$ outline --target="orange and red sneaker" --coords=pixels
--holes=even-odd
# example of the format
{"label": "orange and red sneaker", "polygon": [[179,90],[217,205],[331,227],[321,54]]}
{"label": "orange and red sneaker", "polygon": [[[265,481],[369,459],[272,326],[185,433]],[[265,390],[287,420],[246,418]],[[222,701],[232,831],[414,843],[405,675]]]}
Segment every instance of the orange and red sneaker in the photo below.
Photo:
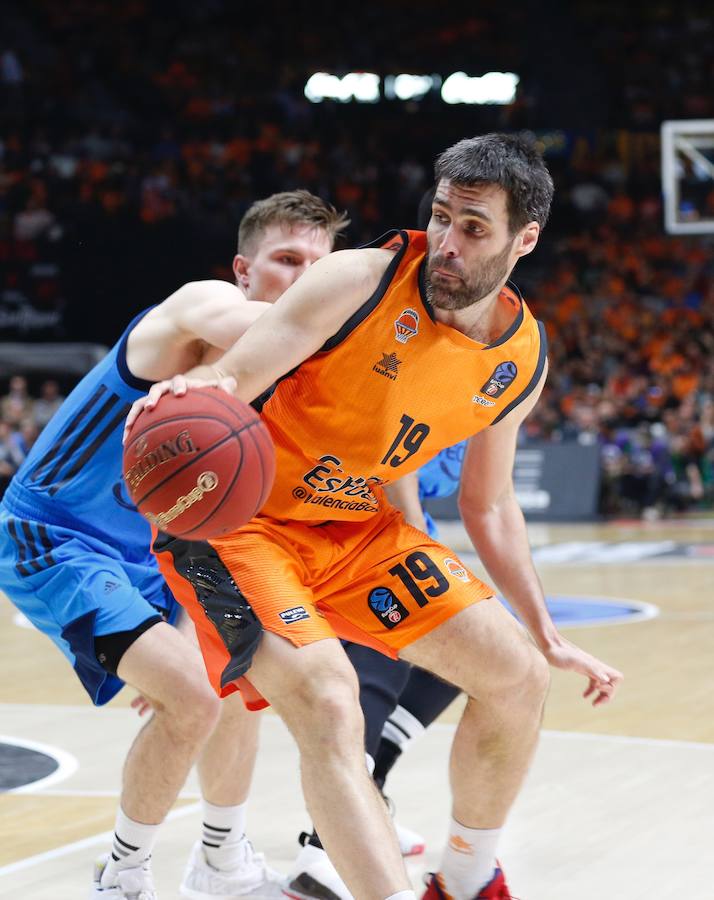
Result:
{"label": "orange and red sneaker", "polygon": [[[511,894],[505,880],[504,872],[498,866],[492,879],[473,900],[517,900]],[[433,873],[427,884],[426,892],[422,895],[422,900],[454,900],[444,889],[443,880],[438,873]]]}

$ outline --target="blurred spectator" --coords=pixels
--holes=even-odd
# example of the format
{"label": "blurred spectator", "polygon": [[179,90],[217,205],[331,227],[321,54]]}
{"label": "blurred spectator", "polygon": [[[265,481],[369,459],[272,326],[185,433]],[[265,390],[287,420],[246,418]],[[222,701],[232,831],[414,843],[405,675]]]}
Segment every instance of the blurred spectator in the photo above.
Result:
{"label": "blurred spectator", "polygon": [[64,399],[59,390],[59,386],[56,380],[52,379],[48,379],[42,383],[40,391],[40,396],[34,403],[34,419],[39,429],[43,428],[61,405]]}
{"label": "blurred spectator", "polygon": [[[128,315],[158,300],[182,281],[212,273],[224,278],[237,222],[252,200],[277,190],[303,186],[349,209],[352,245],[372,239],[391,226],[413,224],[417,202],[430,181],[433,158],[452,138],[494,129],[529,130],[542,145],[556,184],[556,205],[537,254],[519,264],[515,276],[534,311],[548,326],[551,372],[542,399],[524,426],[520,441],[571,441],[601,446],[604,512],[651,516],[701,507],[714,501],[714,255],[711,237],[678,237],[662,234],[659,125],[664,118],[714,118],[714,18],[699,0],[668,4],[610,4],[600,0],[541,6],[534,17],[522,5],[486,0],[477,9],[445,8],[439,28],[433,29],[433,8],[416,4],[405,19],[401,5],[344,7],[339,27],[328,17],[307,23],[296,8],[265,0],[247,28],[235,5],[223,0],[202,4],[176,0],[168,20],[145,3],[103,4],[101,17],[91,0],[63,4],[34,0],[30,11],[15,10],[19,50],[6,43],[0,54],[0,96],[5,100],[0,155],[0,328],[30,339],[73,337],[112,343]],[[346,64],[384,74],[423,71],[424,58],[467,70],[475,57],[485,67],[522,73],[519,95],[511,106],[445,106],[435,93],[406,103],[385,98],[375,104],[307,102],[302,88],[313,71],[342,72]],[[14,429],[32,413],[24,379],[14,379],[0,409]],[[684,190],[694,216],[714,206],[712,183],[686,172]],[[559,38],[561,47],[579,47],[577,60],[566,56],[551,70],[542,66],[542,42]],[[41,428],[61,400],[57,387],[43,387],[33,415]]]}
{"label": "blurred spectator", "polygon": [[40,430],[34,419],[29,417],[22,420],[20,424],[19,429],[12,434],[11,439],[17,448],[23,460],[28,454],[39,434]]}
{"label": "blurred spectator", "polygon": [[10,380],[8,393],[0,399],[0,417],[4,422],[13,427],[17,427],[22,420],[32,416],[33,408],[33,402],[28,393],[27,381],[23,376],[15,375]]}
{"label": "blurred spectator", "polygon": [[24,456],[14,440],[11,426],[5,421],[0,418],[0,498],[4,492],[12,477],[24,460]]}

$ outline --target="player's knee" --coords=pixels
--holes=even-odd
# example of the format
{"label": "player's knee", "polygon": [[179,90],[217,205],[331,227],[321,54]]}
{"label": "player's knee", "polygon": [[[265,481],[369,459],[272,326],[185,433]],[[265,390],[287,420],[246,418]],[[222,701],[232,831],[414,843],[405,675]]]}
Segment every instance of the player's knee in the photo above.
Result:
{"label": "player's knee", "polygon": [[205,676],[186,673],[173,679],[170,692],[166,695],[162,704],[163,712],[170,721],[172,729],[187,739],[192,740],[208,736],[215,726],[220,715],[221,703]]}
{"label": "player's knee", "polygon": [[550,682],[550,671],[548,663],[542,653],[530,643],[526,643],[519,654],[514,667],[513,676],[515,684],[511,685],[509,692],[510,696],[515,698],[523,706],[529,709],[539,709],[546,697]]}
{"label": "player's knee", "polygon": [[359,689],[356,675],[351,666],[346,666],[343,671],[329,673],[318,670],[311,674],[301,685],[292,726],[297,735],[304,731],[311,740],[339,746],[345,742],[351,744],[356,741],[360,747],[363,740],[363,717],[359,703]]}
{"label": "player's knee", "polygon": [[478,677],[476,683],[467,689],[467,694],[481,704],[492,705],[500,709],[511,709],[521,714],[540,710],[547,694],[550,681],[550,673],[548,664],[542,653],[529,642],[524,641],[512,647],[505,660],[503,658],[486,687]]}

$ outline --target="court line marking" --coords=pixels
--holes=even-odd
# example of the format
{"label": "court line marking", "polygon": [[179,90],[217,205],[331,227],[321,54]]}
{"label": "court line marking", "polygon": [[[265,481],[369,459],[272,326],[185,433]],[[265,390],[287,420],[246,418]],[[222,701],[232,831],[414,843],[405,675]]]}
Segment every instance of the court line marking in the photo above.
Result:
{"label": "court line marking", "polygon": [[[597,741],[627,745],[654,747],[670,747],[676,749],[687,749],[714,753],[714,744],[702,742],[685,741],[592,733],[588,732],[569,732],[553,730],[543,730],[541,734],[552,738],[589,742]],[[0,867],[0,877],[38,865],[50,860],[61,858],[74,852],[105,842],[111,841],[114,832],[106,831]],[[165,822],[176,820],[200,810],[203,806],[199,801],[172,811],[166,817]],[[453,723],[445,723],[435,722],[429,728],[441,731],[454,731],[457,726]],[[273,721],[274,727],[283,723],[275,716],[268,716],[265,721]]]}
{"label": "court line marking", "polygon": [[[0,877],[14,873],[70,854],[77,851],[102,843],[110,844],[113,837],[113,831],[106,831],[94,835],[17,861],[0,867]],[[176,810],[171,810],[164,821],[172,821],[194,813],[201,810],[201,803],[194,803]]]}
{"label": "court line marking", "polygon": [[75,773],[79,767],[79,763],[76,757],[69,752],[57,747],[39,742],[9,735],[0,734],[0,743],[36,751],[50,757],[56,761],[59,766],[53,772],[42,778],[2,792],[8,794],[34,793],[38,788],[44,788],[61,781],[65,780]]}
{"label": "court line marking", "polygon": [[[113,799],[118,799],[121,795],[120,789],[105,789],[101,790],[85,789],[53,789],[51,788],[47,790],[43,789],[38,792],[39,796],[73,798],[77,797],[94,798],[100,799],[104,798]],[[177,798],[179,800],[190,800],[195,801],[201,799],[201,794],[197,791],[182,791]],[[19,792],[17,790],[2,792],[6,794]],[[34,793],[31,791],[25,791],[24,793]]]}
{"label": "court line marking", "polygon": [[[672,739],[652,738],[637,736],[619,735],[591,732],[572,732],[548,729],[542,729],[540,733],[541,737],[547,736],[561,739],[587,742],[604,741],[614,744],[682,749],[701,750],[714,752],[714,743]],[[456,729],[456,724],[447,722],[436,722],[431,724],[428,730],[434,729],[443,730],[452,730]]]}
{"label": "court line marking", "polygon": [[612,625],[632,624],[660,617],[662,615],[660,607],[651,603],[627,598],[598,596],[575,594],[554,594],[546,593],[545,600],[555,619],[552,603],[576,606],[580,603],[591,606],[628,608],[633,611],[620,614],[614,614],[606,618],[598,618],[568,619],[564,613],[561,619],[559,613],[555,624],[559,629],[604,627]]}

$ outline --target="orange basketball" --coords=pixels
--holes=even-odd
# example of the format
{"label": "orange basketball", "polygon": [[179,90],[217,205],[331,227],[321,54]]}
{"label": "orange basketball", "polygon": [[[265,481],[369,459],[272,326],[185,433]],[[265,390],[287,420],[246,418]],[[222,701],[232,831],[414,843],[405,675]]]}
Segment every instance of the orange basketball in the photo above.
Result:
{"label": "orange basketball", "polygon": [[205,540],[223,535],[243,525],[258,512],[270,493],[275,476],[275,452],[269,432],[255,411],[248,405],[218,388],[190,388],[184,396],[164,395],[153,410],[143,410],[133,425],[124,449],[123,470],[129,493],[138,510],[158,529],[188,540]]}

